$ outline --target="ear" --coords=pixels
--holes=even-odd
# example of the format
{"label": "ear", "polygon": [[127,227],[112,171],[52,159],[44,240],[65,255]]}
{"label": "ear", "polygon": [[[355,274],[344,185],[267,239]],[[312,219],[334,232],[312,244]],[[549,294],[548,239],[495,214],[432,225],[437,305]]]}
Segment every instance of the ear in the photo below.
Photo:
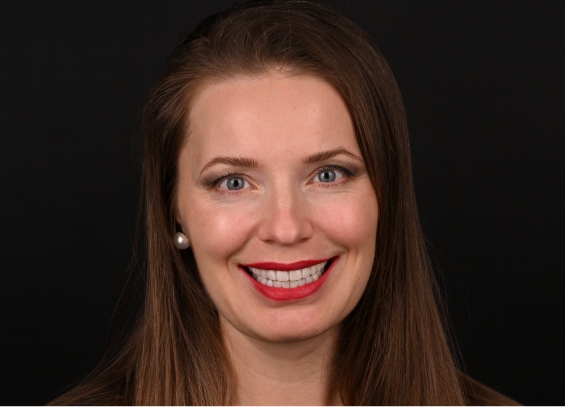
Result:
{"label": "ear", "polygon": [[186,231],[184,227],[183,228],[184,223],[185,225],[184,220],[179,211],[177,205],[174,205],[173,211],[174,213],[175,230],[178,232],[182,232],[186,234]]}
{"label": "ear", "polygon": [[[183,216],[182,211],[179,210],[178,201],[178,191],[176,196],[173,209],[175,226],[174,230],[183,234],[188,241],[189,246],[191,241],[190,237],[188,225]],[[177,239],[175,236],[175,243]]]}

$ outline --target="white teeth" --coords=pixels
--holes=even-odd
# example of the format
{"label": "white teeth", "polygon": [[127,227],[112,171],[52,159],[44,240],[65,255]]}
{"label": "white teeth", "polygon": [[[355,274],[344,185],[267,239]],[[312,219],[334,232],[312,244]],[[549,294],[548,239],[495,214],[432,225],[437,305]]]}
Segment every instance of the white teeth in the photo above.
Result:
{"label": "white teeth", "polygon": [[301,279],[302,278],[302,274],[301,270],[295,270],[289,272],[289,277],[290,281],[297,281]]}
{"label": "white teeth", "polygon": [[277,281],[283,282],[288,281],[290,280],[288,272],[280,271],[276,271],[276,277]]}
{"label": "white teeth", "polygon": [[328,262],[324,262],[313,266],[297,270],[287,271],[264,270],[250,267],[249,270],[255,279],[260,283],[272,287],[281,288],[293,288],[311,283],[318,280],[322,276],[324,267],[326,266]]}

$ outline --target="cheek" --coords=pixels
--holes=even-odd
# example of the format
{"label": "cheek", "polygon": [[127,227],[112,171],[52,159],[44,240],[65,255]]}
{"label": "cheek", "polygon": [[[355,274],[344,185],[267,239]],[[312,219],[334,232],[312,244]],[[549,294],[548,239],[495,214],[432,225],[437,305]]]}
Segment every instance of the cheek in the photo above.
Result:
{"label": "cheek", "polygon": [[249,209],[244,206],[232,203],[228,204],[199,202],[194,202],[188,219],[190,238],[194,242],[193,247],[195,251],[203,255],[210,260],[224,262],[229,256],[238,251],[244,246],[253,230],[253,214]]}
{"label": "cheek", "polygon": [[369,193],[349,193],[341,195],[325,201],[319,204],[317,210],[316,222],[318,225],[331,240],[352,250],[363,250],[366,248],[373,250],[374,248],[378,218],[378,209],[376,199],[372,191]]}

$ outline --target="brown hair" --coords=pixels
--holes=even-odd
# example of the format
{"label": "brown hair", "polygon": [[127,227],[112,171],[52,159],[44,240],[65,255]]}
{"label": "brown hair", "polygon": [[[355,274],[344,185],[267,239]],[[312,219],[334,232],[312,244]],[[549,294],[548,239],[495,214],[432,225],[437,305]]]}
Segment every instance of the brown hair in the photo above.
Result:
{"label": "brown hair", "polygon": [[201,281],[191,249],[180,253],[173,245],[172,238],[176,230],[174,214],[178,154],[186,134],[188,112],[193,95],[205,82],[241,75],[261,75],[273,70],[281,70],[323,78],[338,90],[350,110],[358,142],[379,203],[379,221],[373,270],[362,298],[343,322],[338,351],[335,358],[334,381],[344,404],[506,404],[512,401],[470,379],[457,368],[443,327],[434,280],[419,223],[413,189],[407,124],[400,94],[390,69],[368,35],[356,25],[326,6],[299,0],[252,1],[204,20],[174,52],[161,79],[154,88],[144,111],[142,130],[144,144],[142,204],[140,219],[144,229],[147,260],[145,268],[146,287],[143,306],[132,334],[114,356],[109,356],[83,384],[56,400],[52,404],[234,404],[236,383],[221,337],[218,314]]}

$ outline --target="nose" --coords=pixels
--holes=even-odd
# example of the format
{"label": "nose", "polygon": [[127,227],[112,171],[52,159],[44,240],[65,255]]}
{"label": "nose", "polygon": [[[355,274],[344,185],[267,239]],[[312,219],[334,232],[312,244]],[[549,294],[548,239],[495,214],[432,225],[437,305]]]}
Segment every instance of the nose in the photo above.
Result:
{"label": "nose", "polygon": [[276,189],[266,196],[263,206],[261,221],[258,230],[258,237],[263,241],[269,243],[275,243],[285,246],[289,246],[306,241],[312,237],[313,233],[313,229],[309,213],[308,203],[301,191],[291,186],[286,186],[288,187]]}

